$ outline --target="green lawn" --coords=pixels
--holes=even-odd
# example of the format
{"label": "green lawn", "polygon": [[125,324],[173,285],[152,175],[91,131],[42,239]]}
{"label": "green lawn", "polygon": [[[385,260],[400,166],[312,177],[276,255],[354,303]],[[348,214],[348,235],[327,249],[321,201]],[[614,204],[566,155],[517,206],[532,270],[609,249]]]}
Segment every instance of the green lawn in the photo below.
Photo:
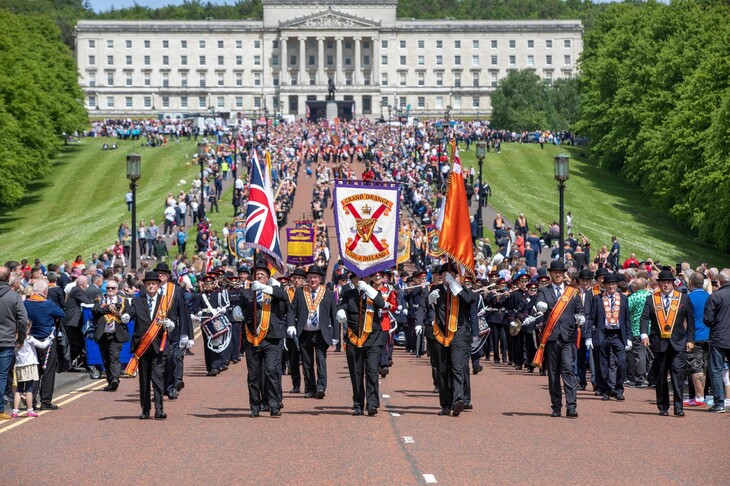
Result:
{"label": "green lawn", "polygon": [[[539,144],[502,144],[502,154],[488,153],[483,164],[484,175],[493,190],[489,204],[513,222],[520,212],[524,213],[531,228],[540,223],[548,224],[559,218],[559,196],[553,174],[553,156],[564,151],[571,155],[570,177],[566,184],[565,199],[565,212],[573,211],[573,233],[583,232],[591,242],[593,256],[603,243],[610,247],[612,233],[617,236],[621,245],[621,261],[634,251],[640,260],[649,256],[671,266],[680,261],[689,261],[694,266],[702,262],[719,267],[730,265],[730,257],[716,248],[698,243],[691,231],[676,224],[666,215],[653,208],[639,187],[627,183],[623,178],[596,167],[583,157],[584,150],[579,147],[547,146],[541,151]],[[461,157],[465,166],[478,168],[472,144],[470,151],[461,150]],[[485,221],[485,228],[491,229],[492,221]]]}
{"label": "green lawn", "polygon": [[[31,187],[26,198],[18,208],[4,211],[0,219],[0,261],[40,258],[44,263],[71,260],[79,253],[87,260],[90,254],[113,244],[120,224],[124,221],[131,222],[131,214],[127,212],[125,197],[129,184],[126,178],[126,154],[136,152],[142,154],[142,174],[137,193],[137,218],[147,221],[153,217],[162,228],[164,198],[169,191],[176,193],[181,189],[188,190],[193,178],[198,171],[198,165],[188,163],[196,150],[195,141],[168,142],[166,146],[153,148],[141,146],[140,142],[120,141],[118,150],[102,151],[102,144],[111,143],[113,139],[91,138],[65,148],[55,163],[51,174]],[[187,183],[178,185],[182,179]]]}

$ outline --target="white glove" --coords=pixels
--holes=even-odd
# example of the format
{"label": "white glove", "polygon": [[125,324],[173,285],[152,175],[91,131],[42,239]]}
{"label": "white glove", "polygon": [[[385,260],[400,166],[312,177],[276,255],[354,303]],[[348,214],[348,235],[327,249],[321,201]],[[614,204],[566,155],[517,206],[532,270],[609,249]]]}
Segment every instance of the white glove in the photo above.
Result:
{"label": "white glove", "polygon": [[585,323],[585,317],[581,314],[576,314],[574,315],[577,326],[583,326]]}
{"label": "white glove", "polygon": [[179,342],[180,348],[182,348],[186,347],[189,340],[189,336],[187,335],[182,335]]}
{"label": "white glove", "polygon": [[633,345],[631,340],[629,340],[628,339],[627,344],[625,348],[625,351],[629,351],[632,350]]}
{"label": "white glove", "polygon": [[339,323],[345,323],[347,319],[346,313],[344,309],[339,309],[336,315],[336,318]]}
{"label": "white glove", "polygon": [[270,277],[269,284],[270,286],[274,287],[278,287],[280,286],[280,282],[272,277]]}
{"label": "white glove", "polygon": [[243,313],[241,307],[237,305],[233,308],[232,315],[234,321],[238,322],[242,322],[244,319]]}
{"label": "white glove", "polygon": [[434,305],[437,301],[440,295],[438,289],[432,291],[429,295],[428,299],[429,305]]}
{"label": "white glove", "polygon": [[403,308],[402,309],[402,305],[398,305],[396,312],[397,313],[398,313],[402,312]]}
{"label": "white glove", "polygon": [[293,339],[296,334],[296,327],[294,326],[289,326],[287,329],[287,335],[290,336],[288,337]]}
{"label": "white glove", "polygon": [[173,331],[175,327],[175,323],[169,319],[165,319],[164,321],[163,319],[163,324],[168,333],[169,333]]}
{"label": "white glove", "polygon": [[194,340],[190,339],[187,343],[186,349],[191,349],[194,345]]}
{"label": "white glove", "polygon": [[592,338],[587,338],[585,342],[585,344],[586,348],[590,350],[595,348],[594,347],[592,342]]}
{"label": "white glove", "polygon": [[510,328],[513,328],[517,326],[517,323],[515,321],[511,321],[510,324]]}
{"label": "white glove", "polygon": [[536,310],[539,312],[544,313],[547,311],[548,307],[546,303],[541,301],[536,304]]}
{"label": "white glove", "polygon": [[377,296],[378,292],[378,291],[368,284],[366,283],[362,280],[358,281],[357,287],[360,292],[364,292],[367,296],[368,298],[373,299]]}
{"label": "white glove", "polygon": [[336,346],[339,342],[339,340],[337,339],[332,339],[332,346]]}
{"label": "white glove", "polygon": [[124,325],[125,324],[129,323],[131,319],[130,318],[129,314],[126,313],[121,316],[121,321]]}
{"label": "white glove", "polygon": [[487,312],[486,309],[481,309],[478,313],[477,315],[480,317],[484,316],[486,313]]}
{"label": "white glove", "polygon": [[421,333],[422,331],[422,327],[421,325],[417,325],[416,327],[415,325],[415,332],[417,335]]}
{"label": "white glove", "polygon": [[272,286],[263,284],[257,281],[254,281],[251,285],[251,289],[254,291],[261,291],[266,294],[270,295],[273,294],[273,288]]}
{"label": "white glove", "polygon": [[406,317],[408,314],[408,309],[403,309],[403,313]]}
{"label": "white glove", "polygon": [[531,325],[536,319],[536,317],[532,316],[527,316],[523,321],[523,325]]}
{"label": "white glove", "polygon": [[448,285],[451,291],[454,295],[458,295],[463,288],[455,279],[449,272],[444,275],[444,280]]}
{"label": "white glove", "polygon": [[479,336],[476,336],[472,337],[472,347],[476,346],[479,340]]}

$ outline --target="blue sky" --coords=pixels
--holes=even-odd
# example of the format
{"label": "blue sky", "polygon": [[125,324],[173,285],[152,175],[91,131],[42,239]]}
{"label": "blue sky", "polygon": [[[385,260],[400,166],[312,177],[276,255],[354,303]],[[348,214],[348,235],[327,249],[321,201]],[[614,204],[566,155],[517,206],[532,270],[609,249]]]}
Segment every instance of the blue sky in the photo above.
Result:
{"label": "blue sky", "polygon": [[[104,11],[108,11],[112,6],[116,9],[120,9],[133,6],[135,4],[135,0],[90,0],[90,3],[95,12]],[[142,6],[147,6],[152,8],[156,8],[168,5],[178,5],[183,3],[183,0],[136,0],[136,3]],[[215,4],[235,4],[237,0],[208,0]],[[593,0],[601,3],[606,2],[611,0]]]}

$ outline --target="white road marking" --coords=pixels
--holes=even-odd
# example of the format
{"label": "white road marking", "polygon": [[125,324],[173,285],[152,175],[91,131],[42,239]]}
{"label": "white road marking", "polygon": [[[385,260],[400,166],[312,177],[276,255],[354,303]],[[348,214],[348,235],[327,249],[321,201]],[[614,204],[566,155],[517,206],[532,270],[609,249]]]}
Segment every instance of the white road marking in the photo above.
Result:
{"label": "white road marking", "polygon": [[404,436],[403,439],[405,444],[411,444],[415,443],[413,437],[408,436]]}
{"label": "white road marking", "polygon": [[437,481],[434,475],[430,474],[423,474],[423,476],[425,483],[430,484],[435,484],[438,482]]}
{"label": "white road marking", "polygon": [[391,412],[391,416],[396,417],[402,416],[400,414],[395,412]]}
{"label": "white road marking", "polygon": [[387,394],[383,394],[382,397],[384,399],[389,399],[390,397],[391,396]]}

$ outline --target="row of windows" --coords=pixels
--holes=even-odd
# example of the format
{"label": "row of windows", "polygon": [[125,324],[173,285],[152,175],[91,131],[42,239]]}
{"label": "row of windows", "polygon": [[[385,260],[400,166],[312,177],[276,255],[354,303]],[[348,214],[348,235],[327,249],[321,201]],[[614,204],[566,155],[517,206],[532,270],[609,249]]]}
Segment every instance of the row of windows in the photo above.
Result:
{"label": "row of windows", "polygon": [[[529,39],[525,42],[529,50],[535,48],[535,40]],[[88,39],[88,46],[91,50],[96,48],[96,39]],[[480,40],[475,38],[472,42],[472,49],[480,49]],[[417,45],[419,49],[426,49],[426,40],[417,40]],[[517,45],[517,40],[512,39],[507,41],[510,49],[515,49]],[[549,49],[553,48],[553,39],[545,39],[545,48]],[[170,40],[161,40],[161,47],[167,50],[170,46]],[[454,40],[454,49],[461,49],[462,45],[462,40]],[[107,48],[114,49],[114,40],[109,38],[106,42]],[[407,40],[399,40],[399,46],[402,50],[407,48]],[[435,46],[438,50],[443,48],[443,40],[435,40]],[[188,40],[180,40],[180,48],[188,49]],[[221,49],[225,48],[225,40],[217,40],[217,48]],[[563,44],[564,48],[571,48],[571,39],[564,39]],[[143,40],[143,45],[146,50],[151,48],[151,40]],[[253,45],[254,49],[261,49],[261,40],[254,40]],[[493,40],[490,40],[490,47],[494,49],[498,48],[498,40]],[[125,47],[129,49],[133,48],[133,40],[125,40]],[[235,47],[239,49],[243,48],[243,40],[235,40]],[[199,40],[198,45],[200,49],[206,49],[206,40]],[[279,40],[272,40],[272,46],[275,50],[279,48]],[[344,44],[345,49],[351,49],[351,41],[345,39]],[[385,39],[381,41],[382,48],[388,48],[389,41]],[[333,48],[333,41],[327,40],[327,48]],[[363,48],[367,49],[370,47],[368,41],[363,41]]]}
{"label": "row of windows", "polygon": [[[471,55],[471,66],[479,68],[481,59],[479,55]],[[417,55],[416,61],[418,66],[426,66],[426,55]],[[528,54],[526,58],[526,66],[535,66],[535,55]],[[316,66],[317,55],[308,55],[307,62],[309,66]],[[453,66],[462,66],[462,55],[454,55],[453,60]],[[499,55],[490,55],[490,65],[496,67],[499,63]],[[408,66],[408,56],[399,55],[399,66]],[[440,66],[444,65],[444,55],[435,55],[435,65]],[[291,55],[289,59],[289,67],[297,66],[298,55]],[[517,55],[508,55],[509,66],[517,66]],[[198,66],[207,66],[207,56],[201,55],[198,59]],[[325,61],[327,66],[334,66],[335,56],[327,55]],[[563,55],[563,65],[567,66],[571,65],[572,55]],[[261,66],[261,55],[253,55],[253,66]],[[217,56],[217,66],[226,66],[225,56]],[[88,55],[88,66],[96,66],[96,56]],[[545,55],[545,65],[553,66],[553,55]],[[278,55],[273,55],[270,62],[274,66],[279,66],[280,60]],[[168,55],[162,55],[162,66],[170,66],[170,60]],[[124,65],[133,66],[133,56],[127,54]],[[145,54],[142,65],[151,66],[151,56]],[[188,56],[182,54],[179,65],[188,66]],[[344,56],[344,63],[345,67],[353,65],[351,56]],[[363,66],[370,66],[370,55],[363,55]],[[243,56],[235,56],[235,65],[243,66]],[[381,55],[381,65],[388,65],[389,55]],[[113,66],[115,61],[113,55],[108,55],[107,60],[107,66]]]}
{"label": "row of windows", "polygon": [[[130,87],[134,86],[133,72],[126,70],[123,74],[123,86]],[[117,78],[114,71],[107,71],[105,75],[107,87],[115,86]],[[203,88],[208,86],[207,78],[207,73],[198,73],[197,80],[197,86]],[[225,72],[217,72],[215,78],[215,86],[226,86],[225,77]],[[191,87],[189,83],[189,78],[187,73],[180,73],[179,87],[186,88]],[[143,86],[147,87],[152,86],[152,73],[146,70],[143,74]],[[243,72],[234,72],[234,79],[235,86],[240,87],[244,85]],[[166,88],[171,86],[169,73],[161,72],[161,86]],[[89,87],[97,87],[97,81],[95,73],[87,73],[87,81]],[[262,72],[252,72],[254,86],[261,86],[262,80]],[[274,75],[272,79],[275,86],[278,85],[279,76]]]}

